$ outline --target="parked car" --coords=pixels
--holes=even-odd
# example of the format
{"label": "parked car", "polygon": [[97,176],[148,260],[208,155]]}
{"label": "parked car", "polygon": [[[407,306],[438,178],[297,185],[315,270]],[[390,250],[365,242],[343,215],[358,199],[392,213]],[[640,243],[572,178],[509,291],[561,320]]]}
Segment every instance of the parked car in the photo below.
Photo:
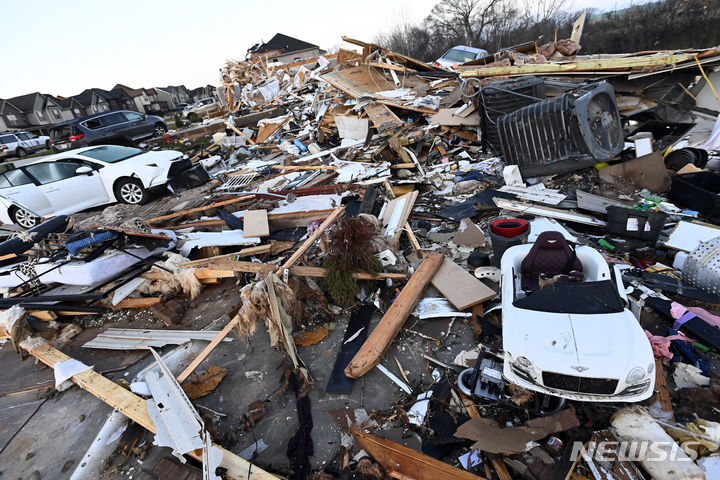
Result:
{"label": "parked car", "polygon": [[[534,244],[514,246],[505,251],[501,260],[502,309],[502,332],[504,356],[503,376],[509,381],[524,388],[545,394],[579,401],[634,402],[645,400],[653,394],[655,375],[652,349],[640,323],[628,309],[628,300],[619,272],[612,278],[607,264],[599,252],[588,246],[577,246],[573,253],[559,232],[542,232]],[[577,275],[577,267],[585,278],[580,281],[558,281],[536,290],[528,283],[536,266],[547,270],[553,264],[562,268],[574,264],[572,275]],[[558,256],[562,248],[570,254],[565,257]],[[538,246],[547,248],[545,255],[539,252]],[[538,275],[534,275],[535,288],[538,288]]]}
{"label": "parked car", "polygon": [[190,105],[191,104],[185,103],[179,103],[170,111],[182,111]]}
{"label": "parked car", "polygon": [[201,116],[206,114],[210,112],[214,112],[218,108],[218,104],[214,98],[206,98],[198,101],[193,104],[186,107],[182,111],[182,116],[185,118],[189,118],[194,115]]}
{"label": "parked car", "polygon": [[54,152],[61,152],[80,147],[110,144],[133,146],[143,140],[162,135],[167,131],[167,127],[161,117],[139,113],[134,111],[116,110],[69,121],[53,126],[50,131],[51,139],[54,143],[53,148]]}
{"label": "parked car", "polygon": [[6,133],[0,134],[0,157],[11,156],[23,157],[30,153],[44,149],[48,149],[52,146],[52,142],[49,136],[39,136],[33,133],[23,132]]}
{"label": "parked car", "polygon": [[434,65],[444,68],[451,68],[460,64],[487,56],[489,54],[487,50],[468,46],[459,45],[452,48],[446,52],[438,59],[434,63]]}
{"label": "parked car", "polygon": [[42,218],[71,214],[85,209],[118,201],[130,204],[143,204],[149,199],[150,191],[168,186],[172,188],[193,187],[201,184],[210,179],[201,165],[194,166],[190,160],[180,152],[170,150],[148,151],[128,146],[105,145],[83,148],[60,154],[55,154],[24,166],[7,169],[0,174],[0,220],[4,223],[14,223],[24,228],[30,228],[38,224]]}

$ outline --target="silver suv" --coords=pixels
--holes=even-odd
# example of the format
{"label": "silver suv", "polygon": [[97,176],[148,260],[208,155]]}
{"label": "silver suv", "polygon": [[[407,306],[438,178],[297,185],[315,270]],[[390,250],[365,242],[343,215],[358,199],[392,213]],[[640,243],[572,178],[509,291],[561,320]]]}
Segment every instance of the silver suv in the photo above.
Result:
{"label": "silver suv", "polygon": [[30,153],[44,149],[48,149],[52,146],[52,142],[48,136],[39,136],[29,132],[16,132],[12,133],[9,132],[0,134],[0,157],[14,156],[23,157]]}

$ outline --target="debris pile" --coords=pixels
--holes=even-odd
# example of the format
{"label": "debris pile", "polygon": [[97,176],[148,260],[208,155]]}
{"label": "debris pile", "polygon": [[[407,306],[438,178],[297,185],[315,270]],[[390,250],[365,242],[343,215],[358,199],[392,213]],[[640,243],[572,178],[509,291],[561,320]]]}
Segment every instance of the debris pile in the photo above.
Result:
{"label": "debris pile", "polygon": [[[52,219],[2,244],[0,327],[20,355],[28,353],[52,368],[59,385],[68,379],[140,425],[129,450],[146,445],[167,446],[182,463],[188,456],[202,462],[203,478],[275,478],[270,472],[301,478],[499,479],[718,478],[720,303],[718,178],[717,105],[707,105],[713,77],[705,72],[720,62],[718,49],[582,57],[577,34],[571,39],[507,50],[448,71],[362,41],[342,38],[359,48],[284,65],[257,58],[229,63],[222,69],[224,116],[203,126],[213,142],[187,154],[211,173],[210,183],[143,206],[121,206]],[[151,351],[143,370],[113,381],[107,357],[127,369]],[[111,460],[124,475],[142,457]],[[196,129],[173,133],[175,140],[200,135]]]}

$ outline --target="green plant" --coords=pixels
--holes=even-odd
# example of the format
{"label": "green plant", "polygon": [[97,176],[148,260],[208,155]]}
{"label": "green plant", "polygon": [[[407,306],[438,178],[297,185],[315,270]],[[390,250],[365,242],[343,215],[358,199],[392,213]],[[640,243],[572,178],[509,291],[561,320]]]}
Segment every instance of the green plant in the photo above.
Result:
{"label": "green plant", "polygon": [[347,269],[340,265],[335,257],[327,257],[324,262],[323,265],[326,270],[326,276],[319,280],[319,284],[322,289],[329,294],[334,303],[339,306],[348,306],[354,303],[358,294],[360,293],[361,289],[360,285],[352,278],[353,271]]}

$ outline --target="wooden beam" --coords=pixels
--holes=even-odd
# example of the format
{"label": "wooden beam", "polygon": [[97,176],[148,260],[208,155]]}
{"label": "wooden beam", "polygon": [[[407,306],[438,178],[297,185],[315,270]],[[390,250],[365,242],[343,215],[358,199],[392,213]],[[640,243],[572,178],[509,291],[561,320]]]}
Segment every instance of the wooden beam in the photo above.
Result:
{"label": "wooden beam", "polygon": [[[302,227],[306,227],[310,222],[324,219],[334,211],[331,208],[326,210],[302,211],[297,212],[268,214],[268,221],[272,229],[278,229]],[[226,225],[223,219],[206,220],[191,222],[166,227],[167,229],[174,230],[192,227],[196,228],[215,227]]]}
{"label": "wooden beam", "polygon": [[237,252],[201,259],[190,261],[177,265],[182,268],[187,268],[207,265],[215,261],[223,259],[228,259],[234,256],[239,257],[243,257],[257,254],[261,254],[270,252],[272,248],[272,245],[259,245],[261,246],[249,247],[241,250]]}
{"label": "wooden beam", "polygon": [[378,62],[368,62],[368,65],[373,67],[390,70],[402,72],[416,72],[416,70],[407,68],[407,67],[391,64],[382,63]]}
{"label": "wooden beam", "polygon": [[660,403],[663,411],[670,413],[670,421],[675,422],[674,412],[670,396],[667,388],[667,384],[664,371],[664,367],[661,359],[655,358],[655,372],[656,376],[655,385],[656,398]]}
{"label": "wooden beam", "polygon": [[353,426],[350,431],[355,437],[361,447],[375,459],[392,478],[420,480],[485,480],[484,478],[455,467],[400,444],[365,432]]}
{"label": "wooden beam", "polygon": [[[73,376],[72,380],[81,388],[91,393],[104,402],[154,434],[156,433],[156,428],[147,410],[147,404],[145,400],[93,370],[87,370]],[[229,470],[228,475],[234,479],[259,480],[278,480],[278,478],[216,444],[215,446],[223,450],[223,459],[220,466]],[[58,363],[73,359],[48,344],[43,344],[33,348],[25,348],[30,354],[45,364],[52,368]],[[194,451],[187,454],[202,463],[202,451]]]}
{"label": "wooden beam", "polygon": [[415,307],[425,289],[444,261],[445,256],[439,253],[435,253],[427,256],[413,275],[362,346],[345,370],[346,377],[358,378],[366,373],[378,364],[401,329],[407,318]]}
{"label": "wooden beam", "polygon": [[197,212],[232,204],[254,199],[256,195],[249,195],[227,200],[207,205],[162,216],[153,218],[146,220],[147,223],[156,223],[167,220],[186,215]]}
{"label": "wooden beam", "polygon": [[178,383],[182,383],[207,357],[232,330],[240,321],[240,315],[235,315],[231,321],[218,333],[216,337],[209,343],[177,378]]}
{"label": "wooden beam", "polygon": [[320,236],[332,223],[344,213],[344,206],[335,209],[325,220],[312,234],[293,254],[284,264],[278,267],[276,271],[281,273],[286,269],[288,269],[296,263],[297,261],[305,252]]}
{"label": "wooden beam", "polygon": [[563,63],[528,64],[503,67],[478,68],[460,73],[462,78],[475,77],[483,77],[513,75],[549,74],[561,72],[567,72],[625,71],[638,68],[671,66],[693,58],[695,54],[678,54],[660,56],[650,55],[639,57],[635,56],[606,59],[595,59],[579,60]]}
{"label": "wooden beam", "polygon": [[[265,275],[275,270],[276,265],[244,261],[235,261],[227,259],[221,259],[212,263],[208,266],[208,270],[230,271],[234,272],[253,273]],[[389,278],[395,280],[407,280],[407,275],[402,273],[386,273],[354,272],[351,277],[358,280],[384,280]],[[289,269],[289,275],[319,278],[325,277],[327,273],[326,269],[321,267],[299,266],[294,266]]]}
{"label": "wooden beam", "polygon": [[124,309],[139,308],[146,308],[157,304],[162,301],[162,297],[140,297],[138,298],[126,298],[121,301],[116,305],[112,308]]}

